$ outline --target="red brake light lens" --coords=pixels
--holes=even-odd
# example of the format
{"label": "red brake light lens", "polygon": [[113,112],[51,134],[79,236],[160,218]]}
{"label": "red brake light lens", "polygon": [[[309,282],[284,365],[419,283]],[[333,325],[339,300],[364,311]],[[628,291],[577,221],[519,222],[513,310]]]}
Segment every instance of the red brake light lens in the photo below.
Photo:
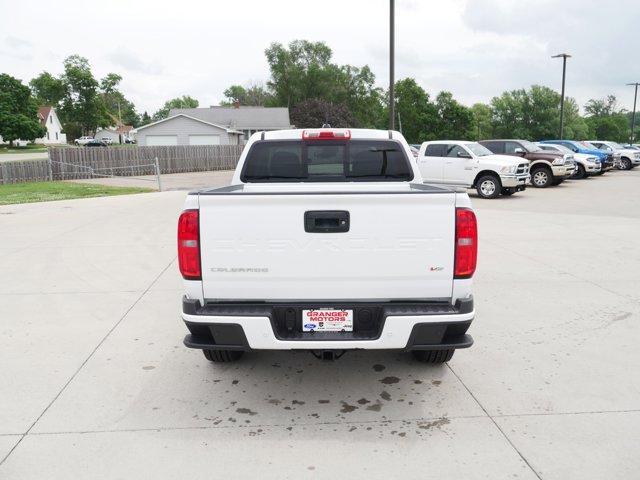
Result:
{"label": "red brake light lens", "polygon": [[348,140],[351,138],[351,134],[350,130],[304,130],[302,133],[302,140]]}
{"label": "red brake light lens", "polygon": [[178,251],[179,269],[184,279],[193,280],[201,280],[200,250],[199,239],[199,210],[186,210],[180,215],[178,225]]}
{"label": "red brake light lens", "polygon": [[455,258],[454,278],[471,278],[476,270],[477,258],[477,223],[475,214],[472,210],[465,208],[456,208],[456,215]]}

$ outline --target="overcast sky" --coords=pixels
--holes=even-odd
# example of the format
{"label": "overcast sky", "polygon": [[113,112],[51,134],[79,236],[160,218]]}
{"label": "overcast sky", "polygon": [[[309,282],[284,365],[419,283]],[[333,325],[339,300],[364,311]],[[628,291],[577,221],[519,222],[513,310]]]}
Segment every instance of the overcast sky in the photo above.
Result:
{"label": "overcast sky", "polygon": [[[76,53],[88,58],[98,78],[111,71],[123,75],[122,90],[141,111],[155,112],[167,99],[184,94],[195,96],[203,107],[220,103],[227,85],[267,81],[269,74],[263,50],[272,42],[287,43],[293,39],[324,40],[333,50],[335,63],[371,66],[381,87],[388,84],[388,0],[257,1],[113,0],[107,2],[23,0],[0,0],[0,71],[22,79],[25,83],[43,70],[59,75],[64,57]],[[633,89],[623,84],[640,80],[640,0],[440,0],[436,1],[396,0],[396,79],[412,76],[432,95],[445,88],[464,103],[487,102],[501,91],[541,84],[560,90],[562,61],[549,56],[564,51],[572,54],[567,70],[567,95],[575,97],[581,106],[590,98],[616,94],[621,105],[632,109]]]}

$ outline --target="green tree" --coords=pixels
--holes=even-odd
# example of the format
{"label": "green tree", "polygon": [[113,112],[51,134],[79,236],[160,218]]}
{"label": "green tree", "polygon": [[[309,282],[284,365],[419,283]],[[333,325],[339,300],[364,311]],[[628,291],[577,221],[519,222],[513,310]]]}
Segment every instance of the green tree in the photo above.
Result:
{"label": "green tree", "polygon": [[354,125],[355,120],[351,112],[347,106],[343,104],[335,104],[322,99],[309,99],[298,103],[291,111],[291,122],[298,128],[318,128],[325,124],[329,124],[333,127],[338,128],[350,127]]}
{"label": "green tree", "polygon": [[38,104],[56,107],[60,105],[66,94],[66,87],[63,81],[47,72],[43,72],[29,82],[30,87],[34,97]]}
{"label": "green tree", "polygon": [[[560,122],[560,95],[549,87],[534,85],[529,90],[521,89],[505,92],[501,96],[493,98],[491,102],[493,116],[494,134],[499,137],[510,137],[534,140],[558,138]],[[586,133],[586,125],[579,116],[578,108],[574,99],[568,97],[565,102],[565,118],[564,137],[570,139],[574,138],[579,139]]]}
{"label": "green tree", "polygon": [[630,117],[624,109],[619,109],[617,105],[617,99],[614,94],[600,99],[591,99],[585,104],[584,109],[587,115],[586,119],[586,123],[588,127],[588,136],[593,138],[623,142],[628,141],[630,129]]}
{"label": "green tree", "polygon": [[624,142],[628,141],[629,135],[629,129],[628,120],[625,114],[621,113],[615,113],[617,114],[602,116],[591,116],[586,118],[586,122],[589,128],[589,137],[597,139]]}
{"label": "green tree", "polygon": [[617,99],[615,95],[608,95],[607,97],[599,99],[591,99],[585,104],[584,109],[587,116],[600,117],[613,115],[620,112],[617,107]]}
{"label": "green tree", "polygon": [[235,104],[243,106],[266,106],[272,102],[272,95],[261,85],[250,85],[246,87],[239,85],[233,85],[224,91],[225,99],[220,105],[229,106]]}
{"label": "green tree", "polygon": [[[271,97],[268,106],[284,106],[292,108],[303,101],[313,99],[321,99],[332,104],[347,106],[352,113],[354,126],[373,127],[381,126],[384,114],[384,95],[382,89],[375,87],[375,76],[367,65],[361,68],[348,65],[338,65],[331,62],[332,51],[324,42],[311,42],[304,40],[294,40],[287,46],[274,42],[265,52],[270,69],[271,77],[267,85]],[[235,91],[227,90],[229,98],[239,98],[243,91],[235,87]]]}
{"label": "green tree", "polygon": [[124,94],[117,88],[122,80],[120,75],[113,73],[108,73],[100,82],[101,97],[105,108],[104,112],[107,117],[101,122],[110,125],[117,125],[122,124],[137,127],[140,123],[140,118],[133,103],[125,98]]}
{"label": "green tree", "polygon": [[147,111],[144,111],[142,115],[141,114],[140,125],[144,125],[148,124],[152,122],[151,116],[149,115]]}
{"label": "green tree", "polygon": [[385,115],[385,108],[386,102],[383,90],[375,86],[375,75],[367,65],[360,68],[349,65],[338,66],[336,86],[328,93],[334,102],[339,102],[345,104],[351,112],[354,118],[354,126],[366,128],[383,128],[387,122],[387,115]]}
{"label": "green tree", "polygon": [[30,89],[19,80],[6,74],[0,74],[0,136],[12,145],[14,140],[19,139],[32,141],[43,136],[46,131],[41,125],[37,117],[37,103],[31,94]]}
{"label": "green tree", "polygon": [[564,110],[564,135],[565,139],[583,140],[589,137],[589,128],[586,121],[580,114],[578,105],[574,98],[569,97],[565,99]]}
{"label": "green tree", "polygon": [[438,121],[437,110],[434,104],[430,101],[429,94],[412,78],[406,78],[396,82],[395,87],[395,97],[396,123],[409,143],[420,143],[427,140],[435,138],[434,134]]}
{"label": "green tree", "polygon": [[470,138],[470,132],[473,121],[473,117],[470,109],[456,101],[451,93],[446,91],[442,91],[437,95],[435,105],[438,117],[436,132],[437,137],[443,139],[466,139]]}
{"label": "green tree", "polygon": [[187,95],[183,95],[182,97],[177,97],[166,101],[162,108],[155,112],[152,117],[152,121],[157,121],[168,117],[170,109],[185,108],[197,108],[199,104],[198,100],[194,99],[194,98]]}
{"label": "green tree", "polygon": [[93,76],[88,60],[78,55],[71,55],[63,61],[64,71],[62,79],[66,87],[65,96],[62,103],[62,111],[65,122],[65,131],[72,139],[88,133],[93,133],[98,126],[104,127],[109,125],[104,105],[100,94],[98,81]]}
{"label": "green tree", "polygon": [[304,40],[294,40],[286,47],[279,43],[273,43],[265,51],[271,74],[271,78],[268,83],[278,105],[290,107],[304,100],[312,98],[323,98],[328,99],[328,92],[335,83],[338,71],[330,62],[332,54],[331,49],[323,42],[311,42]]}
{"label": "green tree", "polygon": [[472,130],[469,136],[477,140],[488,139],[493,137],[492,112],[491,108],[489,105],[482,103],[476,103],[471,107],[472,121]]}

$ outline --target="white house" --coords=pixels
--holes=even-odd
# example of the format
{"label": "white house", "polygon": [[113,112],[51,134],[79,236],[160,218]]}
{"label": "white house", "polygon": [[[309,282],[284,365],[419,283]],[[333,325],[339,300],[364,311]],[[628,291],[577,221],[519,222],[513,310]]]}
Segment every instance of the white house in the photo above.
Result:
{"label": "white house", "polygon": [[165,119],[142,126],[133,131],[136,136],[137,144],[141,146],[200,145],[239,145],[244,132],[226,126],[213,123],[181,113],[165,118]]}
{"label": "white house", "polygon": [[42,126],[46,127],[46,133],[44,137],[36,139],[34,143],[49,145],[56,144],[67,144],[66,134],[62,132],[62,126],[60,121],[54,108],[50,106],[41,106],[38,110],[38,118]]}
{"label": "white house", "polygon": [[129,143],[133,140],[132,133],[133,127],[129,125],[121,125],[116,127],[102,128],[98,128],[95,134],[94,138],[101,140],[106,138],[110,139],[112,143]]}

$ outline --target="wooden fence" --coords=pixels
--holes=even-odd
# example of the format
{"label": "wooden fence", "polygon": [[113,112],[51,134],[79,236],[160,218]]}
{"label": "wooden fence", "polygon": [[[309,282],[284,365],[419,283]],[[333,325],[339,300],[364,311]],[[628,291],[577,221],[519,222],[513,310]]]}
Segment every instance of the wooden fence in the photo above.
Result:
{"label": "wooden fence", "polygon": [[112,175],[127,176],[154,175],[156,157],[162,174],[234,169],[242,151],[243,145],[227,145],[225,146],[136,146],[100,148],[96,147],[49,147],[48,152],[49,160],[33,160],[0,162],[0,183],[13,183],[35,181],[81,179]]}
{"label": "wooden fence", "polygon": [[43,181],[49,179],[48,161],[44,160],[22,160],[20,161],[0,161],[0,184],[11,183]]}

